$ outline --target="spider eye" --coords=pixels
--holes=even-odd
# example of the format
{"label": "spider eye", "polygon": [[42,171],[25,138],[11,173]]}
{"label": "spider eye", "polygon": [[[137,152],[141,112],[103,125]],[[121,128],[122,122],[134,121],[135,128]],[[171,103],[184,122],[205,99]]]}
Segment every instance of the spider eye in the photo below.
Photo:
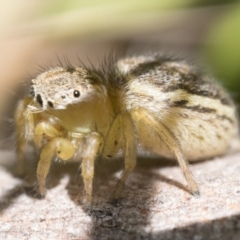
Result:
{"label": "spider eye", "polygon": [[49,107],[53,108],[54,106],[52,102],[50,101],[47,102]]}
{"label": "spider eye", "polygon": [[40,94],[38,94],[36,100],[40,105],[42,108],[43,104],[42,98]]}
{"label": "spider eye", "polygon": [[80,96],[80,92],[78,90],[74,90],[73,95],[75,96],[73,97],[77,97],[76,98]]}

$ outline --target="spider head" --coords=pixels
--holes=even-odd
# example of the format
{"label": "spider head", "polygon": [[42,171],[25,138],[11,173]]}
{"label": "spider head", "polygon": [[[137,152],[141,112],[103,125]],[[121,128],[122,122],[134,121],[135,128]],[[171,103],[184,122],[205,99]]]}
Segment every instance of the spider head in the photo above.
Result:
{"label": "spider head", "polygon": [[75,69],[71,71],[61,67],[58,67],[45,72],[39,75],[34,79],[32,80],[32,84],[30,92],[34,100],[38,105],[40,107],[45,110],[48,109],[66,109],[69,104],[76,104],[80,103],[84,101],[88,101],[92,96],[96,95],[96,87],[88,80],[88,76],[87,71],[81,68]]}

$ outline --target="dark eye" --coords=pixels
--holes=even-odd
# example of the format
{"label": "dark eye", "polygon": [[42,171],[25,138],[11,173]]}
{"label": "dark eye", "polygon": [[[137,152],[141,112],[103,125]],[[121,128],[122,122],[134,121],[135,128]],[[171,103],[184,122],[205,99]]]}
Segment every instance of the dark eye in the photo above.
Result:
{"label": "dark eye", "polygon": [[40,105],[41,106],[43,106],[43,102],[40,94],[38,94],[36,100]]}
{"label": "dark eye", "polygon": [[76,98],[80,96],[80,92],[78,90],[74,90],[73,95],[75,96],[73,97],[77,97]]}
{"label": "dark eye", "polygon": [[49,107],[53,108],[54,106],[52,102],[50,101],[47,102]]}

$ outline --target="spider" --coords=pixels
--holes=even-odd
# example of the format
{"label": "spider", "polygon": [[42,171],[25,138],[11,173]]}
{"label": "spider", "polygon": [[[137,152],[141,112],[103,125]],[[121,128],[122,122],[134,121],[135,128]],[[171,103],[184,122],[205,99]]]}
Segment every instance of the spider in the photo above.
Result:
{"label": "spider", "polygon": [[46,180],[52,160],[56,157],[64,161],[72,159],[76,154],[80,157],[82,174],[87,202],[91,204],[92,200],[94,169],[94,162],[98,155],[108,159],[113,159],[120,150],[124,150],[124,159],[125,167],[113,193],[113,199],[118,200],[126,181],[136,166],[138,144],[151,151],[165,157],[176,159],[193,194],[199,194],[199,189],[189,167],[188,160],[192,161],[224,154],[233,146],[233,142],[239,139],[239,131],[234,104],[227,94],[211,75],[206,74],[194,66],[181,60],[170,59],[158,54],[126,57],[122,59],[107,61],[99,68],[89,67],[60,67],[52,68],[42,73],[32,80],[30,94],[19,102],[15,112],[17,151],[20,169],[23,165],[24,157],[24,149],[29,142],[34,142],[36,148],[40,149],[40,155],[37,170],[37,177],[40,195],[46,195]]}

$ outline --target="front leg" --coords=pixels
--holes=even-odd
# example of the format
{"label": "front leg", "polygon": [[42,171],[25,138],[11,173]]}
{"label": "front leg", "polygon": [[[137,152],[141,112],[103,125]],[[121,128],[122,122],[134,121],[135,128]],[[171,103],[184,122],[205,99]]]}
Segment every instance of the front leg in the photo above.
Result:
{"label": "front leg", "polygon": [[86,136],[82,151],[82,166],[81,164],[82,170],[82,174],[84,185],[84,187],[86,194],[87,203],[90,204],[92,203],[92,183],[94,175],[94,161],[96,156],[99,152],[100,147],[103,143],[103,139],[100,134],[96,132],[92,132]]}
{"label": "front leg", "polygon": [[35,128],[34,135],[34,142],[36,147],[40,149],[42,147],[43,143],[44,135],[48,138],[60,137],[62,135],[60,131],[59,131],[54,127],[48,123],[43,121],[43,122],[38,123]]}
{"label": "front leg", "polygon": [[51,139],[43,148],[40,154],[40,159],[38,163],[37,170],[37,176],[39,188],[39,191],[42,196],[44,196],[46,191],[45,186],[46,177],[47,177],[53,157],[56,156],[62,160],[67,160],[71,159],[74,155],[75,153],[75,149],[73,145],[69,140],[62,138],[57,137],[52,139]]}
{"label": "front leg", "polygon": [[33,114],[28,106],[30,105],[32,101],[32,97],[28,97],[23,100],[19,101],[19,102],[14,114],[14,119],[16,131],[16,135],[17,155],[18,160],[17,167],[18,175],[23,175],[25,167],[24,166],[25,162],[24,157],[24,152],[26,148],[27,142],[33,140],[34,130],[34,119]]}
{"label": "front leg", "polygon": [[124,113],[123,115],[122,113],[122,118],[123,130],[125,142],[125,168],[121,176],[121,177],[116,186],[113,197],[115,202],[119,198],[126,181],[134,169],[136,165],[136,152],[135,133],[135,128],[131,118],[129,114],[128,113]]}

